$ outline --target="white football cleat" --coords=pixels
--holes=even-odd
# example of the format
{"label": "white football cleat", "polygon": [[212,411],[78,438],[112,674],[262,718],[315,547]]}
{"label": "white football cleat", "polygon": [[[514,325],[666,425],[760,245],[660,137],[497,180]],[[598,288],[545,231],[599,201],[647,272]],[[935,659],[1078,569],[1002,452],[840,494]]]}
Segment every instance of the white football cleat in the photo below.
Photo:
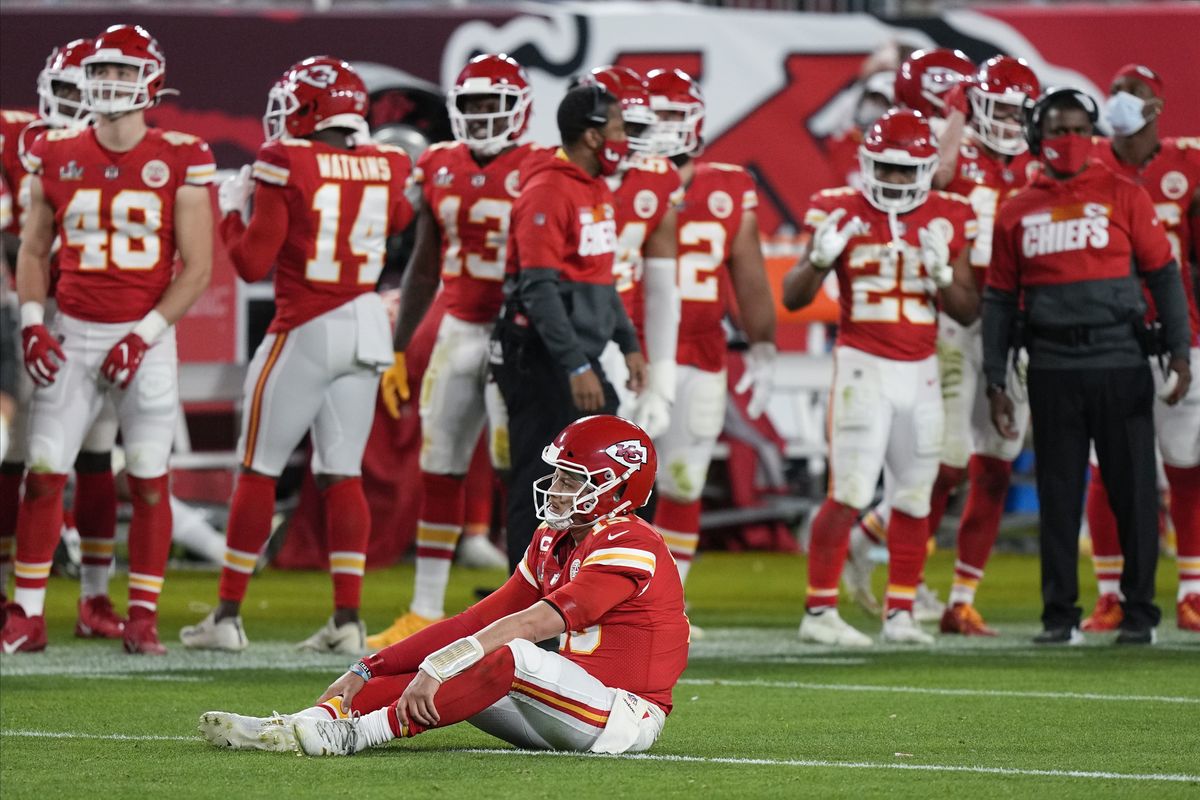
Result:
{"label": "white football cleat", "polygon": [[216,622],[215,610],[195,625],[183,627],[180,631],[180,640],[187,648],[196,649],[220,650],[231,652],[239,652],[245,649],[248,644],[240,616],[228,617]]}
{"label": "white football cleat", "polygon": [[360,718],[353,718],[332,720],[306,716],[293,718],[292,728],[294,737],[299,750],[307,756],[341,756],[354,755],[367,747],[367,737],[361,734],[358,723]]}
{"label": "white football cleat", "polygon": [[871,558],[871,551],[875,544],[857,523],[851,530],[848,557],[844,564],[842,576],[842,583],[850,597],[871,615],[880,614],[880,606],[872,591],[871,578],[876,565]]}
{"label": "white football cleat", "polygon": [[936,592],[922,581],[917,587],[916,595],[914,600],[913,615],[917,622],[939,622],[947,606],[939,600]]}
{"label": "white football cleat", "polygon": [[881,637],[885,642],[904,644],[915,644],[930,645],[934,643],[934,637],[920,628],[911,612],[902,610],[895,610],[888,613],[883,624]]}
{"label": "white football cleat", "polygon": [[462,537],[460,541],[456,560],[457,564],[469,569],[508,569],[508,560],[507,555],[492,544],[486,535],[480,534],[467,534]]}
{"label": "white football cleat", "polygon": [[819,613],[806,612],[799,628],[799,637],[802,642],[806,642],[843,647],[867,647],[873,644],[872,639],[842,620],[836,608],[828,608]]}
{"label": "white football cleat", "polygon": [[362,656],[368,652],[365,624],[361,620],[336,627],[332,617],[316,633],[297,645],[298,649],[324,653],[336,653],[357,656]]}
{"label": "white football cleat", "polygon": [[226,712],[212,711],[201,715],[198,729],[208,742],[217,747],[245,750],[260,750],[274,752],[289,752],[297,750],[297,746],[292,727],[295,719],[294,715],[280,715],[276,713],[269,717],[252,717]]}

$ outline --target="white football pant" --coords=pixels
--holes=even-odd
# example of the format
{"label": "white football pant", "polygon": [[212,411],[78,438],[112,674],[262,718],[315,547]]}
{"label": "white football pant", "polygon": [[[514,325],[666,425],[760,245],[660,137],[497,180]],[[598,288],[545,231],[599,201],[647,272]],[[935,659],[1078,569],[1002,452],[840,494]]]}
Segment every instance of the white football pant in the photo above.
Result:
{"label": "white football pant", "polygon": [[[1185,397],[1174,406],[1170,406],[1157,397],[1154,404],[1154,419],[1159,447],[1163,461],[1172,467],[1187,468],[1200,465],[1200,348],[1193,347],[1190,352],[1190,362],[1192,382]],[[1164,375],[1155,358],[1151,361],[1156,394],[1163,388]]]}
{"label": "white football pant", "polygon": [[692,502],[699,498],[704,487],[715,444],[723,428],[727,398],[727,377],[725,371],[711,372],[680,364],[677,369],[676,398],[667,431],[655,441],[658,458],[657,488],[665,496],[679,502]]}

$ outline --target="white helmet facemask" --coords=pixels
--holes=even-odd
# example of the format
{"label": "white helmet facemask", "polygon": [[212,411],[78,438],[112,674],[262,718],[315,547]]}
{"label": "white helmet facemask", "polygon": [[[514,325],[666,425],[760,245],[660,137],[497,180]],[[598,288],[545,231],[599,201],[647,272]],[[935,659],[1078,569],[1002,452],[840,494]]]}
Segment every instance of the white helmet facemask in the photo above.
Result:
{"label": "white helmet facemask", "polygon": [[[447,96],[447,107],[455,140],[465,144],[473,151],[485,156],[494,156],[512,144],[524,127],[532,100],[531,89],[505,84],[497,84],[486,78],[469,78],[451,89]],[[466,98],[475,95],[490,95],[499,97],[500,111],[485,113],[469,113],[462,110],[460,103]]]}

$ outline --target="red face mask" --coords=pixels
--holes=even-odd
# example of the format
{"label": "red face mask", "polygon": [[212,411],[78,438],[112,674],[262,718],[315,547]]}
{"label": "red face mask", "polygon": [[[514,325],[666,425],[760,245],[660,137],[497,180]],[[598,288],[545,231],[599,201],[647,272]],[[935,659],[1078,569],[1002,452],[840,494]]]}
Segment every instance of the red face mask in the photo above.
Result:
{"label": "red face mask", "polygon": [[1093,147],[1090,137],[1078,134],[1066,134],[1060,136],[1044,139],[1041,144],[1040,160],[1058,173],[1069,176],[1078,173],[1085,165]]}
{"label": "red face mask", "polygon": [[615,141],[606,139],[598,152],[600,175],[609,176],[616,173],[620,165],[629,152],[629,145],[628,140]]}

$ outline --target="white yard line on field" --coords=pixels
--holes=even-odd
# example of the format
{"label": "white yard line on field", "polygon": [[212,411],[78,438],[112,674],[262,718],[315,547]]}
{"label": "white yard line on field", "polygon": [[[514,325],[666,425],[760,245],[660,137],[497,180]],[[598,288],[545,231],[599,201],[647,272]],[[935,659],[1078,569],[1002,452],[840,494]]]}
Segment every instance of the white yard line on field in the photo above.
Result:
{"label": "white yard line on field", "polygon": [[[642,753],[618,755],[588,754],[558,751],[533,751],[493,748],[479,748],[444,752],[491,756],[576,757],[582,758],[743,766],[877,770],[890,770],[1032,777],[1119,780],[1143,782],[1200,782],[1200,775],[1177,774],[1131,773],[1079,770],[1052,770],[954,765],[869,762],[845,762],[814,759],[786,759],[711,757]],[[18,738],[76,739],[118,741],[173,741],[203,744],[203,740],[197,736],[102,734],[62,731],[17,730],[0,730],[0,736]]]}
{"label": "white yard line on field", "polygon": [[678,685],[701,686],[726,686],[820,691],[863,692],[956,696],[1078,700],[1128,702],[1155,702],[1179,704],[1200,704],[1200,697],[1176,696],[1126,695],[1079,692],[1071,692],[971,689],[883,685],[812,683],[806,682],[724,679],[691,679],[685,678],[678,681]]}

